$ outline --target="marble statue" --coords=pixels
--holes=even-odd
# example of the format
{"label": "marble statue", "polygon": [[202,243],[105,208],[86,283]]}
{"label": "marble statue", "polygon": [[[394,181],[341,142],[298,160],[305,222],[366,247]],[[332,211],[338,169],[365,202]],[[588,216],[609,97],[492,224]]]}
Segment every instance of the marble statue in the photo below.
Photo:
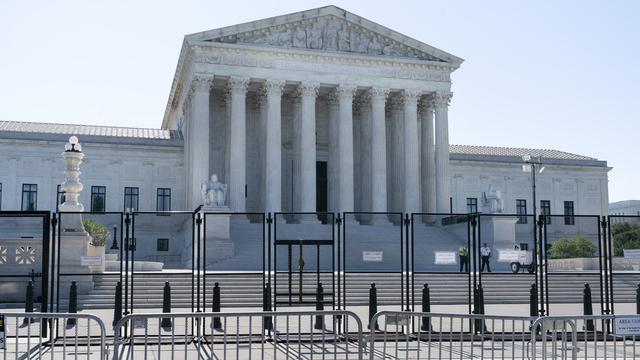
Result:
{"label": "marble statue", "polygon": [[504,210],[504,200],[500,190],[495,188],[494,184],[490,184],[489,191],[483,194],[483,202],[486,209],[491,213],[502,213]]}
{"label": "marble statue", "polygon": [[204,207],[220,207],[225,205],[225,201],[227,188],[227,185],[219,182],[216,174],[212,174],[210,180],[202,183],[201,187],[202,195],[204,202]]}

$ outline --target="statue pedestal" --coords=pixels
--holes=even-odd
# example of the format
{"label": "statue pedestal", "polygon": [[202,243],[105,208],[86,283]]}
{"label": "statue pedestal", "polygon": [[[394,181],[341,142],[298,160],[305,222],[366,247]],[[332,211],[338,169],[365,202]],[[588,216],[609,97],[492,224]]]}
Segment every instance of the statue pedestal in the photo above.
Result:
{"label": "statue pedestal", "polygon": [[234,256],[235,247],[231,237],[231,215],[226,213],[230,211],[228,207],[224,206],[206,206],[202,208],[202,215],[205,220],[206,225],[203,229],[201,238],[203,243],[206,247],[206,261],[205,266],[230,257]]}
{"label": "statue pedestal", "polygon": [[[72,281],[76,282],[79,294],[85,294],[90,292],[94,286],[92,273],[94,272],[93,266],[82,265],[82,258],[88,255],[91,237],[85,231],[66,231],[62,228],[60,238],[60,256],[59,260],[60,264],[60,291],[63,298],[67,298],[70,286]],[[63,274],[87,274],[85,275],[65,275]]]}
{"label": "statue pedestal", "polygon": [[493,249],[495,255],[497,255],[497,251],[504,250],[513,250],[516,243],[516,224],[519,218],[510,216],[497,216],[493,217],[482,217],[481,220],[480,240],[481,244],[486,243]]}

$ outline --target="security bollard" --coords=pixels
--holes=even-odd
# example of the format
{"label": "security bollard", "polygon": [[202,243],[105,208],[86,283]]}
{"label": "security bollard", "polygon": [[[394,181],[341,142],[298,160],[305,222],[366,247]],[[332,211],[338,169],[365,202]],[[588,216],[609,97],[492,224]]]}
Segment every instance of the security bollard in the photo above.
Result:
{"label": "security bollard", "polygon": [[[430,290],[427,283],[425,283],[423,287],[422,294],[422,312],[427,313],[431,312],[430,305]],[[430,321],[430,317],[423,317],[422,320],[422,325],[421,330],[426,331],[431,331]]]}
{"label": "security bollard", "polygon": [[[271,288],[269,283],[268,282],[263,290],[263,311],[271,311]],[[263,327],[264,331],[268,331],[270,332],[273,328],[272,317],[270,316],[265,316],[263,319]]]}
{"label": "security bollard", "polygon": [[[476,308],[473,312],[477,315],[484,315],[485,311],[484,306],[484,296],[483,287],[480,285],[478,285],[474,293],[476,297],[474,301]],[[486,332],[486,326],[485,321],[479,318],[475,320],[475,333],[482,332]]]}
{"label": "security bollard", "polygon": [[538,316],[538,312],[537,291],[537,287],[535,283],[533,283],[532,285],[531,283],[530,296],[530,316],[532,317],[536,317]]}
{"label": "security bollard", "polygon": [[371,287],[369,291],[369,322],[368,329],[374,328],[375,330],[379,330],[378,324],[377,321],[373,324],[371,324],[371,321],[376,313],[377,313],[377,291],[375,283],[371,283]]}
{"label": "security bollard", "polygon": [[[75,281],[72,281],[72,283],[70,287],[69,296],[69,300],[68,313],[71,314],[77,313],[77,285]],[[74,318],[68,318],[67,321],[67,327],[71,327],[76,325],[76,319]]]}
{"label": "security bollard", "polygon": [[[213,291],[212,308],[212,312],[221,312],[221,296],[219,283],[215,281]],[[220,331],[222,330],[222,326],[220,317],[213,317],[211,328],[214,330]]]}
{"label": "security bollard", "polygon": [[112,325],[114,328],[117,323],[122,317],[122,285],[120,281],[118,281],[116,285],[115,294],[114,318]]}
{"label": "security bollard", "polygon": [[[322,283],[319,282],[317,287],[316,298],[316,310],[319,311],[323,311],[324,309],[324,297]],[[325,329],[324,320],[324,316],[322,315],[316,315],[315,323],[314,325],[314,329],[321,330]]]}
{"label": "security bollard", "polygon": [[[585,316],[593,315],[592,297],[591,293],[591,289],[588,283],[585,283],[583,294],[583,312]],[[586,331],[594,331],[594,324],[593,320],[586,320]]]}
{"label": "security bollard", "polygon": [[[171,290],[169,282],[165,282],[163,293],[163,313],[171,313]],[[161,327],[166,331],[170,331],[172,327],[172,323],[171,318],[162,318],[161,323]]]}
{"label": "security bollard", "polygon": [[[30,313],[34,312],[34,304],[33,285],[33,281],[30,280],[27,285],[26,291],[25,312],[26,313]],[[31,317],[30,319],[25,317],[23,321],[23,325],[27,325],[31,323],[32,321]]]}

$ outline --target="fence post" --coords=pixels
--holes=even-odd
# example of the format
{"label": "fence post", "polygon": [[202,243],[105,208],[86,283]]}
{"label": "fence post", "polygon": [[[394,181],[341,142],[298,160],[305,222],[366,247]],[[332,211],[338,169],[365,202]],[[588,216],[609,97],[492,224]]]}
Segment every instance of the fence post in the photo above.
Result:
{"label": "fence post", "polygon": [[640,282],[637,286],[636,291],[636,314],[640,314]]}
{"label": "fence post", "polygon": [[[431,312],[430,305],[430,290],[427,283],[425,283],[423,287],[422,294],[422,312],[426,313],[430,313]],[[431,331],[430,321],[430,317],[423,317],[422,320],[422,325],[421,330],[426,331]]]}
{"label": "fence post", "polygon": [[[319,311],[323,311],[324,309],[324,299],[322,283],[319,282],[317,286],[316,299],[316,310]],[[316,315],[314,329],[321,330],[323,330],[325,326],[324,323],[324,316],[322,315]]]}
{"label": "fence post", "polygon": [[[77,285],[75,281],[72,281],[72,283],[70,287],[69,296],[69,301],[68,312],[69,314],[73,314],[77,313]],[[67,321],[67,327],[71,327],[76,325],[76,319],[74,318],[68,318]]]}
{"label": "fence post", "polygon": [[530,296],[530,316],[532,317],[536,317],[538,316],[538,312],[537,291],[537,287],[535,283],[531,283]]}
{"label": "fence post", "polygon": [[[475,291],[475,302],[476,308],[473,312],[477,315],[484,315],[485,311],[484,310],[484,296],[483,287],[480,285],[478,285]],[[477,318],[475,321],[475,333],[486,331],[486,325],[483,319]]]}
{"label": "fence post", "polygon": [[371,287],[369,291],[369,323],[368,328],[371,329],[379,330],[377,319],[373,325],[371,321],[376,313],[377,313],[377,291],[375,283],[371,283]]}
{"label": "fence post", "polygon": [[[163,292],[163,313],[171,313],[171,290],[169,282],[165,282]],[[171,318],[162,318],[161,323],[161,327],[166,331],[170,331],[172,326]]]}
{"label": "fence post", "polygon": [[[263,290],[263,311],[271,311],[271,288],[269,283],[268,282]],[[273,329],[272,318],[271,316],[265,316],[263,320],[263,326],[264,330],[270,331]]]}
{"label": "fence post", "polygon": [[[588,283],[585,283],[583,294],[583,312],[585,316],[593,315],[592,300],[591,288]],[[594,331],[594,324],[593,320],[586,320],[586,331]]]}
{"label": "fence post", "polygon": [[[213,291],[212,308],[212,312],[221,312],[221,296],[219,283],[215,281]],[[211,326],[213,330],[222,330],[222,326],[220,317],[215,316],[217,317],[213,317],[212,324]]]}
{"label": "fence post", "polygon": [[112,323],[112,327],[116,327],[115,326],[122,317],[122,284],[119,280],[116,285],[115,294],[114,318],[114,319]]}

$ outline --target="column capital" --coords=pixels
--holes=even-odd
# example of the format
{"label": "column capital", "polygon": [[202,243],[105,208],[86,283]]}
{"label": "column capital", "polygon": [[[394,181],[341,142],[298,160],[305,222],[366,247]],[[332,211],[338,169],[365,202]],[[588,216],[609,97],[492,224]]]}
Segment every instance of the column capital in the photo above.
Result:
{"label": "column capital", "polygon": [[336,87],[336,92],[340,97],[344,97],[353,98],[356,92],[357,88],[357,86],[352,84],[341,84]]}
{"label": "column capital", "polygon": [[369,93],[372,97],[377,98],[381,97],[385,99],[389,96],[390,90],[389,88],[377,87],[372,87],[369,91]]}
{"label": "column capital", "polygon": [[399,95],[395,95],[397,96],[391,96],[389,99],[389,109],[392,110],[400,110],[403,108],[404,102],[404,97]]}
{"label": "column capital", "polygon": [[267,95],[276,96],[282,96],[282,92],[284,88],[285,82],[284,80],[276,79],[268,79],[264,82],[263,86],[264,90],[265,91]]}
{"label": "column capital", "polygon": [[320,85],[318,82],[302,82],[298,87],[298,91],[300,95],[300,96],[309,97],[313,97],[313,98],[317,97],[319,91]]}
{"label": "column capital", "polygon": [[231,76],[228,81],[227,85],[230,92],[235,93],[246,93],[250,82],[250,78],[249,77],[245,77]]}
{"label": "column capital", "polygon": [[412,102],[417,102],[419,98],[422,94],[422,91],[417,89],[404,89],[401,94],[405,104],[414,103]]}
{"label": "column capital", "polygon": [[430,96],[421,97],[418,102],[418,109],[420,113],[427,113],[432,112],[435,107],[435,99],[434,97],[430,95]]}
{"label": "column capital", "polygon": [[213,84],[213,77],[212,75],[200,74],[195,74],[191,82],[191,90],[194,91],[209,91],[211,88]]}
{"label": "column capital", "polygon": [[435,92],[433,96],[435,102],[435,106],[438,107],[448,107],[450,104],[451,99],[453,95],[453,93],[449,92]]}

